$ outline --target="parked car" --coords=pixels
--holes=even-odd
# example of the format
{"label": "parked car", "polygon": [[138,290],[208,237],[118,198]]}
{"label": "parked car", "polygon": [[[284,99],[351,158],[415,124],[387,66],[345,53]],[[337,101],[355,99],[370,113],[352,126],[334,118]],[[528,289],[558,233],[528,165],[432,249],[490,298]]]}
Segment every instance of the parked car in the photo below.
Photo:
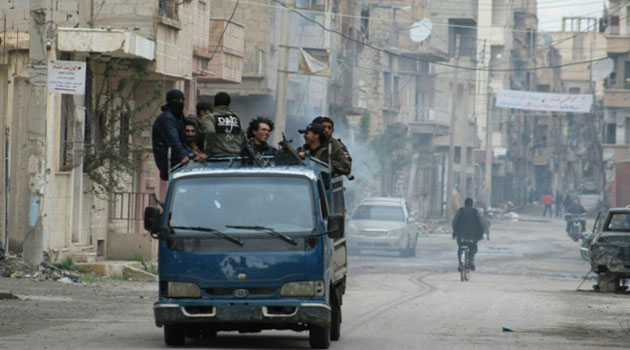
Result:
{"label": "parked car", "polygon": [[418,228],[416,219],[412,215],[406,200],[402,198],[387,198],[375,197],[362,200],[352,213],[347,228],[348,247],[353,253],[363,249],[390,250],[397,250],[401,257],[415,257],[418,234]]}
{"label": "parked car", "polygon": [[618,292],[621,279],[630,278],[630,208],[616,208],[609,211],[603,223],[601,230],[595,234],[592,242],[589,247],[591,269],[597,274],[597,283],[596,288],[603,292]]}

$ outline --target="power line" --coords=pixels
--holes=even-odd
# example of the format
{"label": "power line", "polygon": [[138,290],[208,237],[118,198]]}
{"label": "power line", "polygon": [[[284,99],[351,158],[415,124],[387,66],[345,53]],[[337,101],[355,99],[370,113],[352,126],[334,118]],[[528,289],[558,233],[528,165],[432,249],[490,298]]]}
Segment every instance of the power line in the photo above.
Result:
{"label": "power line", "polygon": [[[338,17],[361,19],[365,19],[376,22],[387,23],[387,22],[394,23],[399,23],[394,20],[372,18],[368,16],[355,15],[336,13],[326,12],[318,10],[313,10],[298,8],[294,8],[294,12],[299,12],[322,16],[328,14]],[[471,26],[467,25],[443,23],[434,21],[432,21],[433,26],[468,29],[491,28],[502,27],[497,25],[481,26]],[[241,1],[241,3],[248,5],[279,9],[285,9],[285,7],[266,4],[251,0],[213,0],[211,1],[232,2]],[[504,29],[505,31],[526,33],[531,30]],[[538,24],[560,22],[563,20],[553,20],[555,21],[538,22]],[[592,12],[582,15],[584,16],[598,12]]]}
{"label": "power line", "polygon": [[522,71],[533,71],[545,69],[561,68],[562,67],[594,62],[603,60],[608,58],[608,56],[589,60],[572,62],[564,64],[543,66],[528,68],[496,69],[492,68],[483,68],[462,66],[436,61],[430,61],[407,55],[395,52],[375,46],[372,44],[363,42],[336,30],[328,28],[322,24],[309,18],[300,12],[290,8],[280,0],[271,0],[278,3],[288,10],[295,13],[306,20],[317,25],[325,31],[336,34],[348,40],[355,42],[379,52],[387,53],[393,56],[400,57],[414,61],[425,62],[444,67],[460,69],[472,71],[507,72]]}

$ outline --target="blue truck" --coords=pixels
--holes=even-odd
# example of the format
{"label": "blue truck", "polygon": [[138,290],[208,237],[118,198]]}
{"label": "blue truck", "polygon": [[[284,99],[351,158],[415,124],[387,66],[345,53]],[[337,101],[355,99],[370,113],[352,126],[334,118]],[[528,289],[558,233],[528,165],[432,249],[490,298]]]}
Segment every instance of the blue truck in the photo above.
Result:
{"label": "blue truck", "polygon": [[278,158],[261,158],[254,162],[236,157],[215,159],[182,167],[171,175],[166,200],[158,206],[145,207],[144,225],[154,238],[159,239],[159,300],[153,305],[156,325],[164,328],[164,342],[170,346],[184,345],[187,338],[215,337],[218,331],[258,332],[270,329],[308,331],[310,347],[327,349],[332,341],[340,339],[341,321],[341,307],[346,287],[347,259],[344,231],[345,213],[343,186],[343,178],[332,176],[332,166],[312,158],[289,160]]}

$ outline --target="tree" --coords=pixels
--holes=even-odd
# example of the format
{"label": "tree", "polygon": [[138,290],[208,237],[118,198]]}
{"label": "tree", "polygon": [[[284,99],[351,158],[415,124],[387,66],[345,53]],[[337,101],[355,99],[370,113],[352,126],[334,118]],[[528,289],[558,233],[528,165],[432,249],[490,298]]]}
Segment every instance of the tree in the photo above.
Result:
{"label": "tree", "polygon": [[[106,63],[88,64],[88,84],[90,92],[86,108],[84,170],[91,182],[90,191],[100,195],[122,190],[128,178],[140,170],[141,165],[139,161],[147,150],[142,141],[142,133],[150,131],[152,120],[138,118],[138,112],[148,108],[153,108],[157,110],[156,103],[162,96],[163,87],[161,82],[152,85],[153,91],[139,91],[150,79],[150,72],[143,61],[118,58],[112,58]],[[140,92],[145,92],[148,96],[139,101],[137,97]]]}

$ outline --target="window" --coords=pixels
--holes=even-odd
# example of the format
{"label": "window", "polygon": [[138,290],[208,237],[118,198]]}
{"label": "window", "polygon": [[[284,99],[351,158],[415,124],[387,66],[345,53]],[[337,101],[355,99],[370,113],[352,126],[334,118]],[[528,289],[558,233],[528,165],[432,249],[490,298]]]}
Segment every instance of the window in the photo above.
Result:
{"label": "window", "polygon": [[74,162],[74,147],[75,109],[73,95],[63,94],[61,98],[61,134],[60,143],[60,171],[68,171],[72,170]]}
{"label": "window", "polygon": [[547,140],[548,126],[543,124],[538,124],[537,126],[536,124],[535,142],[535,146],[538,147],[546,147],[547,145]]}
{"label": "window", "polygon": [[491,46],[490,55],[490,60],[489,62],[491,67],[493,67],[502,62],[503,62],[504,54],[504,46],[500,45],[493,45]]}
{"label": "window", "polygon": [[463,21],[455,19],[449,19],[449,36],[448,40],[449,50],[449,55],[453,56],[460,55],[458,56],[476,57],[476,52],[477,32],[475,27],[471,28],[474,24],[467,21]]}
{"label": "window", "polygon": [[624,89],[630,89],[630,61],[624,61]]}
{"label": "window", "polygon": [[606,124],[606,137],[605,139],[607,144],[616,144],[616,124],[614,123],[610,123]]}
{"label": "window", "polygon": [[454,149],[454,163],[456,164],[460,164],[461,162],[461,150],[460,146],[455,146]]}
{"label": "window", "polygon": [[579,87],[570,87],[569,90],[569,94],[580,94],[581,90],[581,88]]}
{"label": "window", "polygon": [[390,72],[385,72],[383,73],[384,81],[384,92],[385,106],[390,107],[392,107],[393,98],[392,89],[392,73]]}
{"label": "window", "polygon": [[160,16],[176,20],[178,20],[178,9],[177,0],[159,0],[159,16]]}
{"label": "window", "polygon": [[619,35],[620,33],[620,18],[617,14],[617,16],[611,16],[610,19],[610,35]]}
{"label": "window", "polygon": [[370,11],[369,7],[363,7],[361,11],[361,15],[360,30],[364,37],[366,41],[367,40],[369,39],[369,29],[370,15]]}
{"label": "window", "polygon": [[624,132],[625,130],[624,137],[624,142],[626,145],[630,145],[630,117],[626,117],[625,119],[625,123]]}
{"label": "window", "polygon": [[548,84],[538,84],[537,87],[537,91],[540,92],[550,92],[550,85]]}

